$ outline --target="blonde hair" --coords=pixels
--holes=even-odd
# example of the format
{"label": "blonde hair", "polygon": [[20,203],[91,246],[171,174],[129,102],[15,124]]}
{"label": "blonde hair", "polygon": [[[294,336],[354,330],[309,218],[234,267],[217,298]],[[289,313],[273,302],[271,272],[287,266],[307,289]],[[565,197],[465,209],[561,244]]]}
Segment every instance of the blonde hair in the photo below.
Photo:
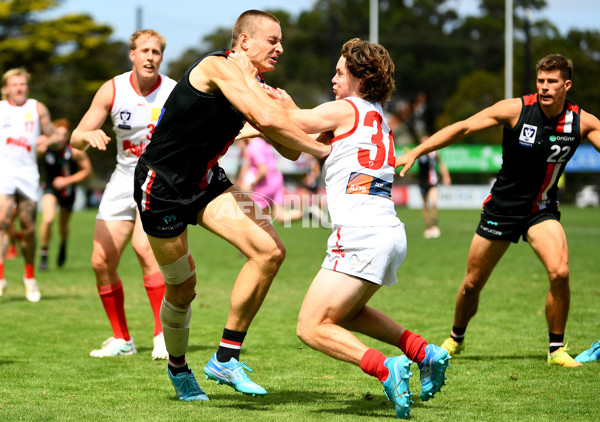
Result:
{"label": "blonde hair", "polygon": [[31,78],[30,74],[25,68],[21,67],[19,68],[15,68],[7,70],[2,76],[2,89],[1,96],[3,101],[7,99],[4,88],[8,81],[8,79],[14,76],[24,76],[27,82],[29,82]]}
{"label": "blonde hair", "polygon": [[166,45],[166,40],[161,34],[156,31],[149,29],[144,29],[140,30],[136,30],[131,36],[129,40],[129,46],[130,50],[135,50],[137,46],[137,40],[142,36],[153,36],[159,39],[161,46],[161,52],[164,52]]}

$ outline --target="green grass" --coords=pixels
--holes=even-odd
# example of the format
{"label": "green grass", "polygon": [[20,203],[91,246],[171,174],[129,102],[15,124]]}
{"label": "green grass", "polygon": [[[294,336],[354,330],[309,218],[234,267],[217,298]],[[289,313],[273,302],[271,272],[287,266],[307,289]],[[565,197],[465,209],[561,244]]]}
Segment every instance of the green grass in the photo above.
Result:
{"label": "green grass", "polygon": [[[384,397],[380,383],[353,366],[334,360],[304,346],[295,336],[295,325],[301,301],[324,256],[328,229],[277,226],[288,251],[287,258],[243,346],[242,357],[255,371],[251,378],[269,390],[265,398],[250,398],[203,379],[203,366],[217,347],[227,315],[230,289],[243,260],[231,246],[197,227],[190,228],[191,249],[197,264],[198,296],[194,302],[188,361],[211,400],[207,403],[179,403],[165,373],[166,362],[151,361],[153,321],[139,266],[131,248],[127,249],[119,267],[125,290],[129,326],[139,351],[135,356],[99,359],[90,358],[88,354],[112,333],[96,291],[90,260],[95,212],[88,211],[74,214],[67,266],[61,270],[54,266],[58,245],[53,242],[49,271],[37,275],[43,298],[37,305],[25,301],[22,281],[22,259],[6,262],[6,277],[10,286],[0,301],[0,421],[335,421],[394,420],[393,406]],[[600,413],[600,362],[573,369],[546,366],[547,334],[543,308],[548,285],[542,265],[525,243],[513,244],[493,274],[482,295],[480,307],[467,332],[467,350],[450,362],[447,384],[433,401],[420,402],[417,365],[410,386],[415,395],[410,419],[421,421],[591,421]],[[399,284],[381,290],[370,303],[437,345],[446,338],[452,325],[455,295],[464,273],[467,252],[480,211],[441,210],[441,239],[423,240],[420,212],[399,208],[399,215],[406,225],[409,243],[408,257],[398,274]],[[566,337],[574,356],[600,337],[600,288],[597,253],[600,248],[599,210],[564,208],[563,221],[570,245],[572,302]],[[399,354],[393,347],[362,337],[366,343],[388,355]]]}

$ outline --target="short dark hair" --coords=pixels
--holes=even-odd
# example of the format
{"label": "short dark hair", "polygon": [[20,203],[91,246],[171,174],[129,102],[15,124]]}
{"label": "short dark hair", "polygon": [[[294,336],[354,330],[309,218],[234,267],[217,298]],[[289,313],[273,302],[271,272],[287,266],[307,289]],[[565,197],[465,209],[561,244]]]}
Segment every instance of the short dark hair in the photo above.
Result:
{"label": "short dark hair", "polygon": [[394,64],[387,50],[379,44],[363,41],[358,38],[353,38],[345,43],[341,50],[341,54],[346,60],[346,66],[352,75],[362,80],[361,88],[361,92],[368,101],[380,103],[382,106],[391,98],[391,94],[395,88],[394,74],[395,70]]}
{"label": "short dark hair", "polygon": [[543,71],[550,71],[559,70],[562,78],[566,81],[567,80],[572,80],[573,70],[573,64],[571,60],[559,54],[551,54],[546,56],[539,60],[536,66],[536,72]]}
{"label": "short dark hair", "polygon": [[273,15],[267,12],[253,9],[244,12],[240,15],[233,26],[232,35],[232,47],[236,47],[239,36],[243,33],[246,33],[253,37],[260,24],[261,19],[267,19],[279,24],[280,24],[279,20]]}

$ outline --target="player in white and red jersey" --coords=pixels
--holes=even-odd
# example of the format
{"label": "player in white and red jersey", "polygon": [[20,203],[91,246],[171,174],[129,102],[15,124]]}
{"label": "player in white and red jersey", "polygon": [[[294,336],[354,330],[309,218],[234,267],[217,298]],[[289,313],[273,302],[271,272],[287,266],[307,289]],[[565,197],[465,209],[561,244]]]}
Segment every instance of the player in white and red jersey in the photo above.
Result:
{"label": "player in white and red jersey", "polygon": [[582,139],[587,138],[596,149],[600,151],[600,119],[565,99],[572,84],[572,61],[556,53],[541,59],[537,64],[537,93],[500,101],[463,121],[455,123],[437,132],[425,142],[396,160],[396,167],[402,167],[401,176],[412,166],[417,157],[455,142],[468,135],[496,126],[504,126],[503,149],[503,164],[489,196],[485,201],[481,218],[469,250],[466,275],[457,293],[454,320],[451,335],[442,345],[451,355],[463,351],[465,331],[470,320],[477,312],[480,294],[493,270],[512,242],[517,243],[521,237],[528,242],[546,269],[550,287],[547,295],[545,315],[549,334],[548,364],[570,367],[582,366],[565,351],[564,335],[570,303],[568,244],[558,209],[558,180]]}
{"label": "player in white and red jersey", "polygon": [[27,299],[32,302],[40,301],[41,295],[34,276],[34,262],[36,243],[35,229],[39,182],[39,173],[37,162],[36,141],[42,133],[55,142],[56,134],[47,107],[37,100],[28,98],[29,91],[28,86],[29,74],[23,67],[9,70],[3,74],[3,99],[0,103],[0,114],[2,121],[0,128],[0,297],[7,285],[4,273],[4,259],[8,243],[8,230],[13,217],[13,210],[16,203],[16,211],[22,230],[23,237],[21,243],[25,264],[24,281]]}
{"label": "player in white and red jersey", "polygon": [[143,281],[154,315],[154,348],[152,354],[152,359],[167,359],[167,355],[159,313],[165,287],[163,278],[140,222],[133,196],[133,175],[138,159],[148,145],[164,104],[176,82],[159,72],[166,41],[162,35],[152,30],[138,30],[131,35],[129,57],[133,64],[132,71],[119,75],[104,83],[96,94],[90,107],[71,136],[71,143],[75,148],[84,149],[90,146],[104,151],[110,138],[100,129],[107,117],[111,116],[117,144],[117,165],[103,194],[96,221],[92,259],[98,292],[112,327],[113,336],[104,342],[101,348],[90,353],[94,357],[100,357],[135,354],[137,350],[128,329],[124,306],[123,286],[117,268],[124,249],[130,240],[142,269]]}
{"label": "player in white and red jersey", "polygon": [[[405,259],[407,246],[404,226],[398,218],[391,197],[395,155],[392,132],[381,108],[389,99],[394,88],[394,65],[385,47],[355,38],[345,43],[332,80],[336,100],[322,104],[311,110],[291,111],[292,120],[308,133],[327,133],[331,135],[332,151],[325,161],[323,168],[327,199],[333,231],[328,241],[327,255],[309,289],[300,310],[297,334],[305,344],[330,356],[359,366],[366,373],[380,379],[387,396],[394,404],[397,417],[406,418],[410,411],[409,377],[411,360],[417,361],[421,370],[421,398],[426,401],[442,388],[449,357],[446,351],[428,343],[419,335],[411,332],[382,312],[366,305],[381,285],[396,284],[396,272]],[[355,331],[400,348],[406,355],[386,358],[379,350],[365,346],[351,331]]]}

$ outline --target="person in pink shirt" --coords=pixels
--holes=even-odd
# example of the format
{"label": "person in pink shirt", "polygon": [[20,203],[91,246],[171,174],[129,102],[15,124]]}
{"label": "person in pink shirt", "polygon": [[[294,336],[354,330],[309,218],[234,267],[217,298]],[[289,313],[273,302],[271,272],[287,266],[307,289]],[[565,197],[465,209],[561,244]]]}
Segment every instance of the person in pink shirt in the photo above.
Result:
{"label": "person in pink shirt", "polygon": [[240,140],[238,144],[242,150],[242,164],[239,172],[238,179],[239,186],[244,190],[252,192],[252,199],[264,210],[275,206],[277,207],[273,217],[277,222],[291,221],[299,219],[303,216],[301,209],[285,210],[284,205],[284,182],[283,175],[277,165],[277,158],[271,145],[266,141],[260,137],[256,137],[245,140]]}

